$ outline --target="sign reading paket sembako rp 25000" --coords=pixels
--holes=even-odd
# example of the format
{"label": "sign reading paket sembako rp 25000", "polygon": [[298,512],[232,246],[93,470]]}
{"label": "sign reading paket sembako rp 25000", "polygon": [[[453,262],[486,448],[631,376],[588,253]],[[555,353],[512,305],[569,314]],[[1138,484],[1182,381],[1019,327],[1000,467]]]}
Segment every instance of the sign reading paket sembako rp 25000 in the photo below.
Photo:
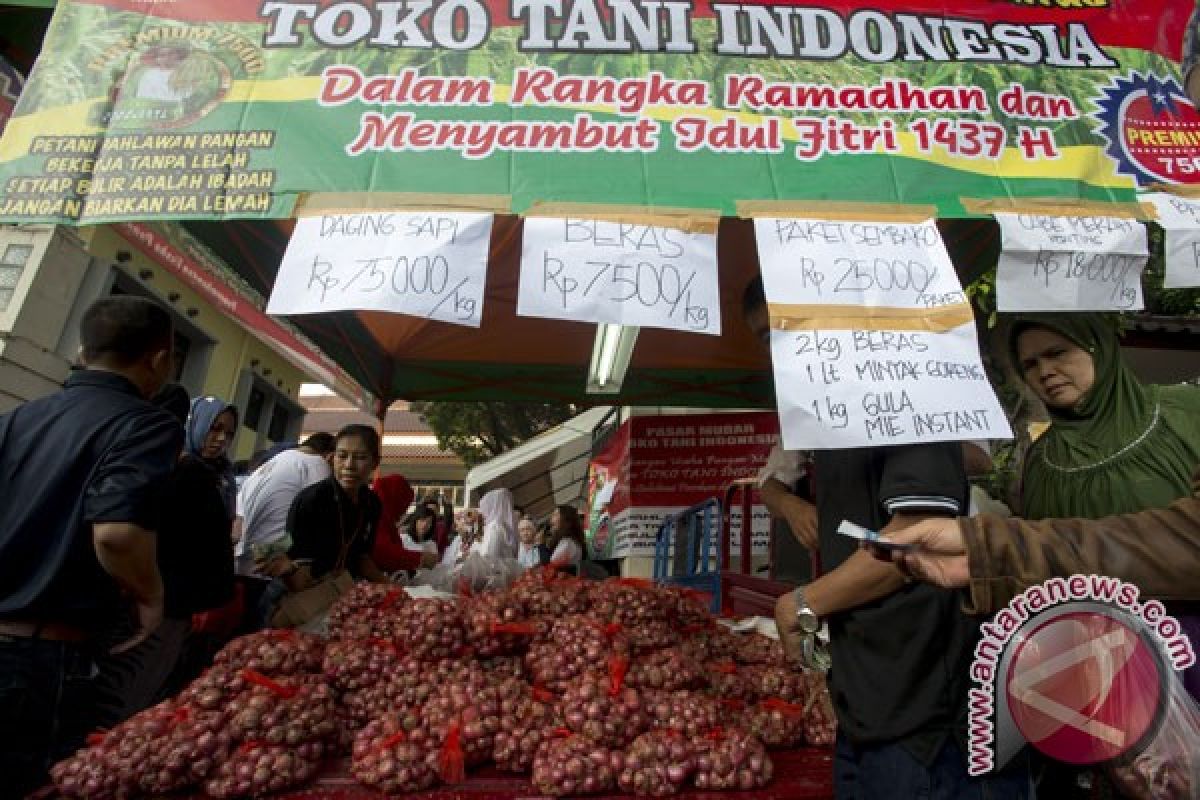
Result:
{"label": "sign reading paket sembako rp 25000", "polygon": [[710,209],[732,214],[738,201],[827,199],[933,204],[944,217],[964,214],[960,197],[1055,196],[1131,201],[1135,187],[1200,179],[1200,116],[1184,94],[1185,32],[1194,9],[1193,0],[1052,2],[964,0],[949,13],[941,0],[836,1],[820,5],[702,0],[431,0],[308,2],[248,0],[63,0],[0,149],[0,220],[95,221],[144,218],[272,217],[290,215],[301,192],[423,192],[505,195],[519,212],[540,201],[575,201]]}

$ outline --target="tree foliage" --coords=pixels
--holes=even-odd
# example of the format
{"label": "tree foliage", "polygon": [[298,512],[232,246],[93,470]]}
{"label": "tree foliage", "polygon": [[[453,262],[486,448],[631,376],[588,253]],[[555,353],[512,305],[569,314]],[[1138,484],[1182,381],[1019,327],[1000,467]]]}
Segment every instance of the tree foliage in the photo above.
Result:
{"label": "tree foliage", "polygon": [[436,435],[441,448],[455,453],[469,466],[484,462],[565,421],[578,413],[577,407],[571,404],[492,402],[422,402],[412,404],[412,410],[421,415]]}

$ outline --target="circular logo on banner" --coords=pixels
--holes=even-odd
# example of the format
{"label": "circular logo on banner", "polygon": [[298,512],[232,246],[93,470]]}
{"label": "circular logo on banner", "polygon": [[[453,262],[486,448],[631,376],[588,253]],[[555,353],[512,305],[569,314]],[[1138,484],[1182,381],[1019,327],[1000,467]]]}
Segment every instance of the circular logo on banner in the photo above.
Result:
{"label": "circular logo on banner", "polygon": [[229,67],[212,52],[185,41],[155,45],[140,53],[126,74],[112,112],[110,128],[135,128],[170,129],[185,126],[201,118],[216,108],[231,88],[232,78]]}
{"label": "circular logo on banner", "polygon": [[1107,761],[1128,752],[1151,734],[1165,699],[1162,662],[1153,647],[1121,618],[1099,611],[1073,611],[1049,619],[1021,639],[1010,662],[1005,687],[1014,724],[1026,740],[1049,757],[1068,763],[1084,765]]}
{"label": "circular logo on banner", "polygon": [[1131,72],[1127,78],[1114,78],[1111,85],[1104,87],[1102,96],[1094,100],[1099,110],[1092,115],[1099,124],[1096,132],[1106,141],[1106,152],[1115,163],[1117,172],[1133,177],[1140,186],[1159,182],[1174,183],[1200,183],[1200,114],[1174,78],[1163,79],[1155,75]]}

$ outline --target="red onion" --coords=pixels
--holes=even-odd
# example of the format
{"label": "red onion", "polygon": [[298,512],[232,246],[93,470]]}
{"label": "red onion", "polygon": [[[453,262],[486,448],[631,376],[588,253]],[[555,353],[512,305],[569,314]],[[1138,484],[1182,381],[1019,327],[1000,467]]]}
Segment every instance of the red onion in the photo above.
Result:
{"label": "red onion", "polygon": [[288,629],[265,631],[240,637],[229,642],[214,658],[214,666],[230,666],[235,669],[250,669],[268,676],[278,676],[317,672],[321,670],[324,651],[324,640],[320,637]]}
{"label": "red onion", "polygon": [[804,707],[791,703],[779,698],[769,698],[748,708],[741,715],[741,726],[755,735],[770,749],[789,749],[801,746],[804,742],[807,717]]}
{"label": "red onion", "polygon": [[396,635],[398,610],[412,602],[412,598],[401,587],[359,581],[353,589],[339,597],[330,610],[327,624],[331,638],[358,639],[376,638],[391,639]]}
{"label": "red onion", "polygon": [[833,747],[836,738],[837,722],[831,697],[823,673],[814,671],[802,673],[806,682],[807,702],[805,708],[804,739],[807,744],[814,747]]}
{"label": "red onion", "polygon": [[422,599],[413,600],[399,611],[396,635],[397,644],[404,650],[419,660],[428,661],[461,657],[465,648],[465,636],[462,617],[458,601],[451,599]]}
{"label": "red onion", "polygon": [[560,618],[554,625],[547,640],[533,645],[526,657],[526,666],[535,683],[552,688],[565,688],[577,677],[589,671],[606,669],[609,657],[613,655],[628,655],[629,649],[623,630],[616,626],[602,626],[587,614],[572,614]]}
{"label": "red onion", "polygon": [[500,729],[496,732],[492,757],[498,768],[505,771],[522,773],[530,770],[534,757],[542,743],[552,738],[555,729],[563,727],[563,722],[554,704],[558,698],[544,690],[531,690],[527,685],[523,688],[515,682],[507,682],[498,689],[501,699]]}
{"label": "red onion", "polygon": [[567,728],[600,744],[612,748],[623,748],[649,727],[649,719],[642,707],[642,700],[638,690],[623,685],[622,676],[591,673],[580,678],[564,694],[560,707]]}
{"label": "red onion", "polygon": [[709,630],[714,626],[715,622],[709,609],[709,598],[697,590],[676,586],[664,586],[659,588],[660,603],[671,623],[687,635],[703,630]]}
{"label": "red onion", "polygon": [[657,730],[639,736],[625,752],[622,769],[617,774],[618,786],[624,791],[640,796],[664,796],[677,793],[696,769],[694,747],[686,736],[678,730]]}
{"label": "red onion", "polygon": [[760,665],[747,665],[739,671],[754,694],[761,698],[773,697],[802,706],[806,704],[808,692],[808,682],[801,671],[783,666]]}
{"label": "red onion", "polygon": [[394,720],[380,718],[367,725],[355,739],[350,771],[357,780],[367,786],[388,794],[418,791],[430,788],[438,783],[438,745],[424,728],[406,729]]}
{"label": "red onion", "polygon": [[469,683],[457,683],[452,682],[441,686],[421,712],[422,726],[428,729],[435,738],[439,736],[445,737],[453,725],[459,728],[459,742],[466,766],[479,765],[491,759],[493,752],[496,732],[500,729],[500,697],[497,689]]}
{"label": "red onion", "polygon": [[614,578],[603,582],[592,591],[590,613],[602,621],[619,623],[631,632],[646,624],[669,626],[666,612],[658,589],[648,582],[637,579],[626,579]]}
{"label": "red onion", "polygon": [[343,692],[352,692],[369,688],[377,684],[382,676],[391,675],[403,657],[398,647],[388,639],[348,639],[330,642],[325,651],[323,663],[323,674],[336,689]]}
{"label": "red onion", "polygon": [[627,683],[635,688],[672,690],[696,688],[707,684],[707,678],[700,664],[687,656],[680,648],[668,648],[633,658],[627,678]]}
{"label": "red onion", "polygon": [[592,582],[569,576],[553,568],[542,568],[527,571],[509,588],[508,597],[523,606],[527,616],[547,616],[553,618],[568,614],[587,611]]}
{"label": "red onion", "polygon": [[769,784],[773,776],[773,765],[762,742],[745,730],[734,728],[716,730],[696,741],[696,773],[693,782],[698,789],[719,791],[730,790],[748,791],[764,787]]}
{"label": "red onion", "polygon": [[250,742],[241,746],[220,764],[205,783],[204,788],[207,795],[218,800],[247,797],[260,797],[304,784],[314,776],[324,754],[320,745],[315,743],[303,750],[291,747]]}
{"label": "red onion", "polygon": [[532,784],[542,793],[553,796],[599,794],[611,791],[616,786],[616,773],[624,762],[620,753],[601,746],[583,736],[555,737],[543,743],[533,760],[532,773]]}
{"label": "red onion", "polygon": [[524,652],[538,631],[536,626],[524,619],[524,608],[521,602],[507,593],[478,595],[465,602],[464,619],[468,644],[479,658],[487,658],[508,654]]}
{"label": "red onion", "polygon": [[720,699],[727,700],[739,700],[743,701],[756,699],[757,694],[744,675],[743,669],[730,660],[709,661],[705,666],[705,670],[709,683],[711,693]]}
{"label": "red onion", "polygon": [[294,747],[307,742],[323,741],[332,737],[337,731],[336,705],[333,691],[329,686],[314,679],[306,682],[264,679],[255,679],[252,674],[245,677],[256,685],[239,697],[235,709],[231,711],[228,729],[233,737],[241,742],[258,741],[266,744]]}
{"label": "red onion", "polygon": [[658,691],[648,690],[643,692],[643,703],[654,728],[661,729],[678,730],[693,739],[717,726],[725,715],[720,701],[709,695],[693,691]]}
{"label": "red onion", "polygon": [[785,666],[785,658],[782,645],[779,641],[757,633],[743,635],[734,657],[741,664],[759,664],[777,666]]}

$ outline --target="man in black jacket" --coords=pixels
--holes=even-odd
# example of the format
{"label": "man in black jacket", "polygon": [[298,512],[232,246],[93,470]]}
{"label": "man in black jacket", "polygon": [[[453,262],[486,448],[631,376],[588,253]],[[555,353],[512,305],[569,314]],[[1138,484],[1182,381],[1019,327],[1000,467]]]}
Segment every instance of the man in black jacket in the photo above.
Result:
{"label": "man in black jacket", "polygon": [[0,418],[0,768],[7,790],[20,797],[44,781],[49,763],[79,744],[91,723],[88,690],[101,637],[132,604],[136,633],[116,649],[129,649],[150,635],[163,620],[164,591],[156,560],[157,499],[161,483],[170,473],[184,436],[177,420],[148,402],[171,374],[173,330],[170,315],[159,305],[138,297],[105,297],[87,310],[80,325],[84,368],[70,375],[62,391],[23,405]]}

